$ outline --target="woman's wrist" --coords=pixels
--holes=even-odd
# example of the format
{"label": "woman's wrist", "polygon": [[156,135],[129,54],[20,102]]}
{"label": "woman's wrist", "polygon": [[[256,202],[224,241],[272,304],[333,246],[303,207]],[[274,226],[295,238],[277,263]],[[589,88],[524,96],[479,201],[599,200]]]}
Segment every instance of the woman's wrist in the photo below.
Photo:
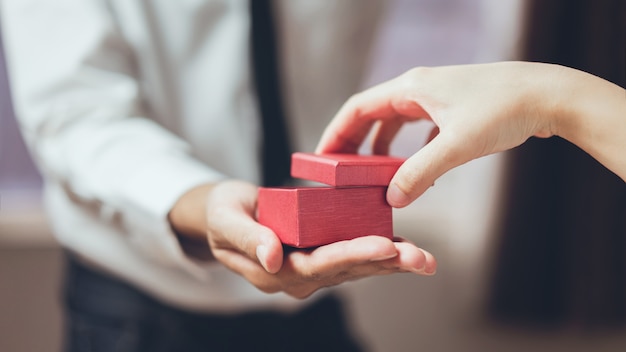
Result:
{"label": "woman's wrist", "polygon": [[553,85],[558,91],[550,93],[558,99],[558,108],[554,110],[551,117],[555,124],[555,134],[578,146],[624,179],[626,175],[626,164],[622,155],[626,149],[626,90],[606,80],[582,71],[563,67],[559,84]]}

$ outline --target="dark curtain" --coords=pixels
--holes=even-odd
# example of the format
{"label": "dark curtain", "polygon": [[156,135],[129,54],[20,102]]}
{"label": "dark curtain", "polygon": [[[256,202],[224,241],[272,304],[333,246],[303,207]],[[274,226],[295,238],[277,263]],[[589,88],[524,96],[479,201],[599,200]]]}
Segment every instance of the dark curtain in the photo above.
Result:
{"label": "dark curtain", "polygon": [[[575,146],[557,137],[547,139],[532,139],[509,154],[503,216],[500,225],[488,310],[490,316],[500,322],[537,326],[595,328],[626,325],[626,185],[622,180]],[[525,50],[527,60],[562,64],[589,72],[626,87],[626,0],[535,0],[528,3]]]}

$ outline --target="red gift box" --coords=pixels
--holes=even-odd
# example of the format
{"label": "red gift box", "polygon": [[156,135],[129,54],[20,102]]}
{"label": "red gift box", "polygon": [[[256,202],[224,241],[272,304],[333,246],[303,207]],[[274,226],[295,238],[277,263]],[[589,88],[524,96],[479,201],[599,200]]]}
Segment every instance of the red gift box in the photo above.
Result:
{"label": "red gift box", "polygon": [[354,187],[348,188],[316,187],[310,188],[260,188],[258,196],[257,217],[260,223],[272,229],[284,244],[300,248],[313,247],[367,235],[376,235],[393,238],[392,208],[387,204],[385,197],[387,187]]}

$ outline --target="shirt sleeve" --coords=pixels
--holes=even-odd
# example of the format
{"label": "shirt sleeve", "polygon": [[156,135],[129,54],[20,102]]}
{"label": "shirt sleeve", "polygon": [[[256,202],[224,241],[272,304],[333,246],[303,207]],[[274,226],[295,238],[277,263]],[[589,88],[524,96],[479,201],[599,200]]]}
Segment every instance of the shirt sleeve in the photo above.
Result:
{"label": "shirt sleeve", "polygon": [[140,87],[133,63],[133,53],[118,30],[103,1],[77,0],[5,0],[0,3],[0,15],[14,108],[27,144],[46,179],[60,184],[74,197],[91,204],[99,204],[102,221],[118,221],[126,232],[135,234],[142,241],[132,241],[151,257],[165,265],[176,265],[189,268],[189,262],[180,249],[166,219],[169,210],[182,194],[197,185],[222,179],[223,175],[193,158],[189,144],[148,117],[141,98]]}

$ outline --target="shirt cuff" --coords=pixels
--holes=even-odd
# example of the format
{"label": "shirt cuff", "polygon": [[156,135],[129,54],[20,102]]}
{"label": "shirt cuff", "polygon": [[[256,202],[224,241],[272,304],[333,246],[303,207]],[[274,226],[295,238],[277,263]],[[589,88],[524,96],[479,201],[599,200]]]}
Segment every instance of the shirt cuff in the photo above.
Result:
{"label": "shirt cuff", "polygon": [[159,155],[152,160],[143,160],[141,170],[135,173],[125,182],[125,186],[122,190],[123,200],[121,204],[124,224],[130,237],[130,242],[141,250],[146,256],[162,265],[170,267],[180,267],[198,279],[205,281],[209,279],[205,265],[187,256],[184,252],[168,220],[168,215],[173,206],[182,195],[191,189],[202,184],[219,182],[227,177],[194,159],[186,153],[179,151],[174,151],[169,155]]}

